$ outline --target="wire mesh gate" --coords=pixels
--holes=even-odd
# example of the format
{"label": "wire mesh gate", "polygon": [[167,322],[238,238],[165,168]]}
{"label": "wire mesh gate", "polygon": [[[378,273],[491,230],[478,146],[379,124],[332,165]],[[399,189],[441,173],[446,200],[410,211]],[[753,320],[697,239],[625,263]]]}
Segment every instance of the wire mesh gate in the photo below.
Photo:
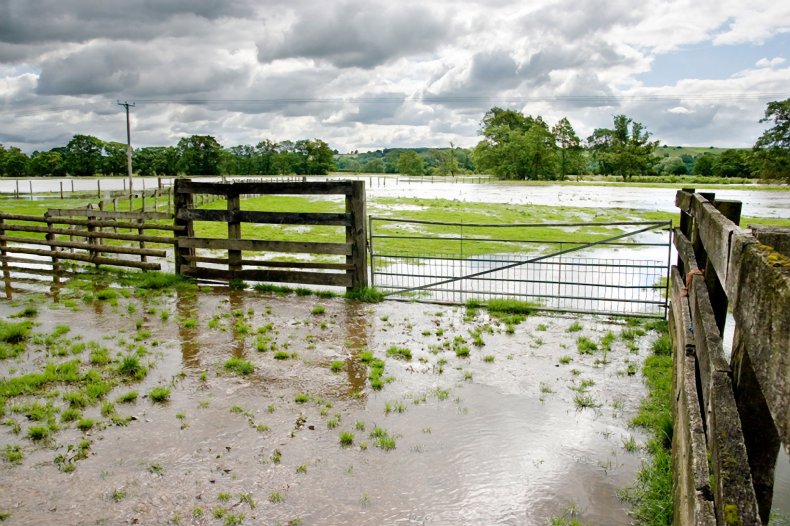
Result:
{"label": "wire mesh gate", "polygon": [[390,298],[461,304],[473,299],[484,301],[496,298],[509,298],[536,303],[544,310],[601,314],[666,317],[668,272],[671,254],[672,221],[655,221],[517,224],[468,224],[375,217],[369,217],[369,243],[372,284]]}

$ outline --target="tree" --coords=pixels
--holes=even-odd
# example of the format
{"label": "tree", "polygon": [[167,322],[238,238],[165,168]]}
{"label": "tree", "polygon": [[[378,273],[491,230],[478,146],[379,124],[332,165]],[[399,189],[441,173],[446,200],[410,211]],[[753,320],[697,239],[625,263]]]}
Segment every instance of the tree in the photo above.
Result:
{"label": "tree", "polygon": [[73,176],[94,176],[101,167],[102,159],[103,141],[93,136],[77,134],[69,142],[66,147],[66,153],[64,161],[68,173]]}
{"label": "tree", "polygon": [[480,171],[492,173],[501,178],[512,179],[556,179],[557,153],[557,146],[549,128],[540,116],[533,118],[512,110],[504,110],[495,107],[488,111],[481,122],[481,133],[484,137],[473,150],[472,155],[475,164]]}
{"label": "tree", "polygon": [[194,135],[180,139],[176,147],[179,158],[179,165],[182,171],[189,175],[216,175],[220,173],[219,168],[221,147],[214,137],[210,136]]}
{"label": "tree", "polygon": [[35,176],[62,176],[65,172],[62,156],[58,151],[54,150],[43,152],[35,151],[31,156],[30,161],[28,166],[30,175]]}
{"label": "tree", "polygon": [[385,165],[383,159],[379,158],[375,158],[370,160],[364,164],[363,168],[365,172],[370,173],[385,173]]}
{"label": "tree", "polygon": [[334,154],[328,144],[322,140],[318,139],[299,141],[296,143],[302,145],[302,149],[304,153],[303,165],[304,169],[303,174],[320,175],[326,175],[333,167]]}
{"label": "tree", "polygon": [[552,129],[552,133],[558,149],[558,160],[559,178],[564,180],[570,174],[579,174],[583,171],[584,167],[583,149],[580,140],[568,119],[564,116]]}
{"label": "tree", "polygon": [[0,173],[10,177],[21,177],[27,175],[29,160],[28,156],[17,147],[11,147],[5,150],[0,158]]}
{"label": "tree", "polygon": [[126,175],[128,170],[127,165],[127,148],[126,144],[115,142],[104,142],[103,147],[104,155],[102,161],[102,173],[107,176],[122,175]]}
{"label": "tree", "polygon": [[761,123],[774,122],[773,126],[767,130],[759,137],[754,146],[754,163],[756,171],[761,177],[790,181],[790,98],[785,100],[769,102],[766,108],[764,116],[760,121]]}
{"label": "tree", "polygon": [[414,151],[404,151],[399,154],[397,166],[398,172],[400,174],[416,176],[424,174],[424,163],[422,158]]}
{"label": "tree", "polygon": [[625,182],[637,173],[643,175],[650,172],[658,160],[654,155],[655,150],[658,146],[658,141],[649,141],[650,134],[641,123],[634,121],[624,115],[616,115],[613,120],[614,127],[610,129],[596,129],[587,141],[594,158],[597,162],[602,173],[621,176]]}
{"label": "tree", "polygon": [[696,158],[692,171],[691,170],[692,175],[711,176],[713,175],[713,171],[714,159],[712,155],[703,155]]}
{"label": "tree", "polygon": [[730,178],[735,177],[747,178],[751,175],[746,151],[731,149],[727,149],[716,158],[713,167],[713,176]]}

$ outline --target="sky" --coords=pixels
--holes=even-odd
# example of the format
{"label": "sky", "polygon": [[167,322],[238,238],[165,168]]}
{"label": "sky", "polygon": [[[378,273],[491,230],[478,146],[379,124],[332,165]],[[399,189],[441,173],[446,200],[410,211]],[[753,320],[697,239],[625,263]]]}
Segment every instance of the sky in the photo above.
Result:
{"label": "sky", "polygon": [[30,152],[65,145],[74,134],[90,134],[107,141],[126,142],[125,112],[118,102],[130,102],[132,146],[175,145],[181,137],[197,134],[214,136],[224,147],[261,142],[319,138],[341,152],[398,147],[472,147],[479,141],[480,120],[493,105],[542,116],[551,125],[566,116],[583,140],[597,128],[611,127],[613,115],[625,114],[644,125],[664,145],[750,147],[768,125],[759,123],[768,101],[790,98],[790,2],[763,0],[552,0],[397,0],[0,0],[0,143]]}

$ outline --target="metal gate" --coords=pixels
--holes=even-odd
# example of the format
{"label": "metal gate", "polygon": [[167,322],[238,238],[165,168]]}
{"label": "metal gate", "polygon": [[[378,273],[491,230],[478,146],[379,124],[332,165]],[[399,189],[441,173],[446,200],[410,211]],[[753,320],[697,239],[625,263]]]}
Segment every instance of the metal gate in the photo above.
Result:
{"label": "metal gate", "polygon": [[465,224],[377,217],[369,217],[369,246],[372,284],[390,298],[445,303],[463,304],[472,299],[483,301],[496,298],[509,298],[536,303],[541,310],[655,317],[666,317],[668,275],[671,252],[672,221],[646,221],[516,224]]}

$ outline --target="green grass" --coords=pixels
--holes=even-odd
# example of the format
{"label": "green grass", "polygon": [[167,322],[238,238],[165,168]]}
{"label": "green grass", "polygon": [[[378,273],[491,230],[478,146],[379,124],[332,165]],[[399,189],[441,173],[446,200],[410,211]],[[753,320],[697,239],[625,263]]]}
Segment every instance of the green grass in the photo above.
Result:
{"label": "green grass", "polygon": [[20,464],[24,458],[24,453],[19,445],[6,444],[3,453],[3,457],[5,461],[14,464]]}
{"label": "green grass", "polygon": [[353,433],[349,431],[345,431],[340,433],[339,438],[340,444],[347,447],[353,445],[355,437]]}
{"label": "green grass", "polygon": [[245,376],[251,374],[255,369],[254,365],[250,362],[237,357],[233,357],[224,362],[224,368],[228,370],[233,372],[238,375]]}
{"label": "green grass", "polygon": [[7,322],[0,319],[0,342],[12,344],[21,342],[25,340],[29,337],[32,325],[30,321],[14,322]]}
{"label": "green grass", "polygon": [[170,397],[171,392],[169,388],[159,386],[154,388],[149,391],[148,395],[151,400],[156,403],[162,403],[168,401]]}
{"label": "green grass", "polygon": [[339,372],[343,370],[345,365],[345,362],[341,360],[335,360],[337,361],[332,361],[330,365],[330,368],[332,372]]}
{"label": "green grass", "polygon": [[347,291],[344,296],[346,299],[370,303],[378,303],[384,300],[384,294],[376,289],[374,288],[359,288]]}
{"label": "green grass", "polygon": [[632,513],[638,524],[650,526],[666,526],[671,524],[673,515],[671,449],[673,430],[673,423],[671,410],[672,364],[671,347],[668,341],[668,334],[664,332],[658,336],[653,345],[653,354],[646,359],[643,368],[643,374],[648,392],[647,396],[641,401],[638,415],[632,419],[631,425],[642,427],[649,431],[651,436],[646,445],[650,458],[638,472],[636,485],[623,491],[623,496],[632,506]]}
{"label": "green grass", "polygon": [[394,346],[390,346],[386,352],[387,356],[395,358],[406,360],[411,360],[412,356],[412,353],[410,349],[403,347]]}
{"label": "green grass", "polygon": [[577,338],[577,349],[580,354],[592,354],[598,350],[598,345],[587,337],[585,336],[581,336]]}

